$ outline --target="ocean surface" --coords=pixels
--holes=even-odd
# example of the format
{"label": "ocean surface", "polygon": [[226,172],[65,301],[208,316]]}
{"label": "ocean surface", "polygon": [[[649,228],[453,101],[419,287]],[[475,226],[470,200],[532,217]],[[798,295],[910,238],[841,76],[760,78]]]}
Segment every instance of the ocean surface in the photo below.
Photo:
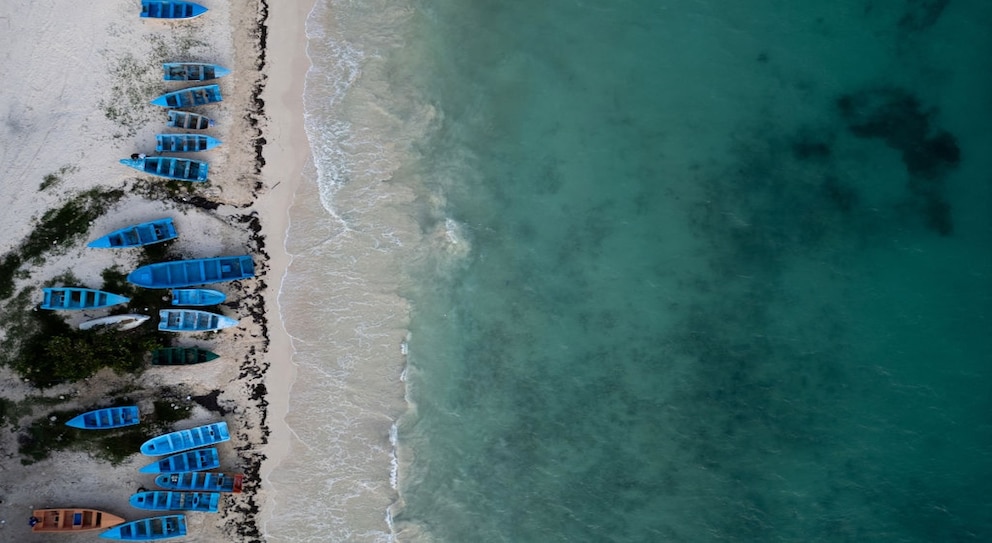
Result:
{"label": "ocean surface", "polygon": [[294,344],[297,373],[287,419],[294,436],[290,454],[271,475],[277,510],[265,528],[270,541],[550,542],[554,541],[703,542],[992,541],[992,138],[991,3],[981,0],[832,1],[712,0],[706,2],[546,0],[317,0],[306,25],[311,63],[305,93],[306,127],[315,162],[294,202],[286,245],[293,257],[279,303]]}

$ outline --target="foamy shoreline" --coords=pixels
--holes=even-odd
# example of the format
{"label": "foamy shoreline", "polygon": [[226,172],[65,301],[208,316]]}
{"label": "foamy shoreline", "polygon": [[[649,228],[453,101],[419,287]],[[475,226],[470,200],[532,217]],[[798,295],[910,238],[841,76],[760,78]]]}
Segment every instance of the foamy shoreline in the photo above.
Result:
{"label": "foamy shoreline", "polygon": [[267,83],[262,95],[267,107],[270,123],[266,128],[267,144],[263,152],[266,162],[263,174],[274,187],[268,197],[261,202],[260,214],[267,217],[262,226],[267,238],[277,242],[270,253],[271,279],[266,292],[267,308],[266,320],[271,323],[269,353],[272,364],[266,378],[266,385],[270,434],[260,475],[265,493],[259,523],[264,536],[276,499],[269,477],[272,471],[289,452],[290,431],[284,419],[289,409],[289,395],[296,373],[292,360],[293,348],[282,319],[279,297],[290,260],[285,244],[289,223],[289,211],[296,191],[303,179],[303,170],[311,160],[309,146],[303,125],[303,92],[305,76],[310,64],[306,54],[305,21],[313,0],[292,0],[269,6],[268,36],[276,38],[267,43],[266,54],[269,64]]}

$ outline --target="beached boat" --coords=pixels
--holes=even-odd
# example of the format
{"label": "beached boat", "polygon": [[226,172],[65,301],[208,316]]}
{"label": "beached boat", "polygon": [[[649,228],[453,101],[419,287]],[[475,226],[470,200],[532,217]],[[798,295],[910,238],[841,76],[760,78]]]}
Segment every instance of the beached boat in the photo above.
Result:
{"label": "beached boat", "polygon": [[167,126],[180,129],[199,130],[206,129],[214,125],[214,121],[206,116],[194,113],[175,110],[170,110],[167,112],[168,116]]}
{"label": "beached boat", "polygon": [[215,492],[189,492],[167,491],[147,491],[135,493],[131,496],[129,502],[132,506],[141,509],[161,511],[189,511],[213,513],[218,512],[220,498],[220,494]]}
{"label": "beached boat", "polygon": [[64,423],[68,426],[81,429],[111,429],[140,424],[139,410],[137,406],[121,406],[117,407],[104,408],[91,411],[81,414]]}
{"label": "beached boat", "polygon": [[204,284],[237,280],[254,277],[254,265],[250,254],[241,256],[221,257],[161,262],[140,267],[129,274],[127,279],[130,283],[147,288],[178,288]]}
{"label": "beached boat", "polygon": [[152,100],[151,104],[169,108],[195,107],[218,102],[223,100],[219,85],[214,84],[210,85],[191,87],[166,93]]}
{"label": "beached boat", "polygon": [[238,325],[238,320],[222,315],[199,310],[185,309],[164,309],[159,311],[160,321],[158,328],[160,331],[179,332],[201,332],[214,331]]}
{"label": "beached boat", "polygon": [[218,451],[215,447],[184,452],[161,459],[141,468],[138,472],[145,473],[175,473],[210,470],[218,468],[220,464]]}
{"label": "beached boat", "polygon": [[156,152],[182,153],[206,151],[220,145],[221,141],[210,136],[199,134],[160,134],[156,135],[157,144]]}
{"label": "beached boat", "polygon": [[82,532],[109,528],[124,523],[125,519],[99,510],[71,508],[34,510],[29,521],[33,532],[39,533],[56,532]]}
{"label": "beached boat", "polygon": [[180,158],[158,156],[160,157],[150,157],[121,159],[119,163],[149,174],[170,179],[193,182],[206,182],[210,165],[206,162]]}
{"label": "beached boat", "polygon": [[214,64],[189,62],[179,62],[175,63],[163,63],[163,79],[166,81],[203,81],[215,79],[228,75],[230,70]]}
{"label": "beached boat", "polygon": [[217,359],[219,355],[210,351],[193,347],[186,348],[182,347],[174,347],[158,349],[152,352],[152,365],[188,365],[208,362]]}
{"label": "beached boat", "polygon": [[122,314],[120,315],[114,315],[88,320],[80,323],[78,327],[82,330],[87,330],[105,328],[120,331],[124,331],[136,328],[151,318],[150,316],[138,314]]}
{"label": "beached boat", "polygon": [[141,445],[140,449],[143,454],[150,456],[157,456],[175,453],[228,441],[230,437],[226,422],[222,421],[185,430],[176,431],[151,438]]}
{"label": "beached boat", "polygon": [[172,304],[179,306],[209,306],[223,303],[226,297],[224,293],[213,289],[172,289]]}
{"label": "beached boat", "polygon": [[187,19],[196,17],[206,12],[207,8],[194,3],[185,1],[155,0],[142,0],[142,5],[141,18],[148,18],[175,19]]}
{"label": "beached boat", "polygon": [[94,248],[124,248],[137,247],[161,242],[173,239],[178,236],[172,218],[163,218],[121,228],[90,242],[87,247]]}
{"label": "beached boat", "polygon": [[43,288],[44,298],[40,308],[51,310],[81,310],[101,308],[126,303],[130,301],[128,297],[93,289],[73,287],[60,287],[56,288]]}
{"label": "beached boat", "polygon": [[101,538],[124,541],[157,541],[183,537],[187,535],[186,519],[184,515],[167,515],[142,519],[119,525],[100,534]]}
{"label": "beached boat", "polygon": [[242,489],[244,474],[229,474],[213,472],[185,472],[159,475],[154,480],[159,487],[174,490],[197,491],[206,491],[226,493],[240,493]]}

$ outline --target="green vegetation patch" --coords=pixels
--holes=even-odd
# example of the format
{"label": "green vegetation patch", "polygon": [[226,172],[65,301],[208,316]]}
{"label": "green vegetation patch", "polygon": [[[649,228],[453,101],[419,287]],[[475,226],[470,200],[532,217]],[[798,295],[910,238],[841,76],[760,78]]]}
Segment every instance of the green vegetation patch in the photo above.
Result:
{"label": "green vegetation patch", "polygon": [[78,170],[78,167],[71,165],[64,165],[56,173],[52,173],[44,176],[43,181],[39,187],[39,191],[43,191],[62,182],[62,176],[69,173],[73,173]]}
{"label": "green vegetation patch", "polygon": [[90,224],[125,195],[124,190],[102,190],[94,189],[77,195],[58,208],[47,211],[40,219],[34,230],[21,244],[19,248],[0,258],[0,299],[7,299],[14,294],[14,281],[24,263],[43,264],[45,254],[61,254],[89,232]]}
{"label": "green vegetation patch", "polygon": [[[138,391],[165,398],[154,402],[154,413],[141,413],[141,424],[112,430],[82,430],[66,426],[67,421],[84,412],[109,406],[96,406],[75,410],[59,410],[50,412],[26,426],[19,436],[19,450],[22,464],[28,465],[48,458],[53,451],[62,450],[85,451],[96,457],[116,464],[139,452],[141,444],[152,437],[171,430],[174,422],[184,420],[192,414],[192,403],[168,386],[157,390]],[[110,406],[133,405],[134,401],[127,397],[117,397]]]}
{"label": "green vegetation patch", "polygon": [[0,397],[0,426],[6,425],[11,419],[15,418],[14,414],[16,411],[17,403],[7,399]]}
{"label": "green vegetation patch", "polygon": [[[59,312],[41,310],[32,306],[33,289],[24,289],[4,305],[0,315],[5,325],[6,336],[0,341],[0,362],[12,368],[21,376],[39,388],[47,388],[57,384],[76,381],[90,377],[104,367],[119,373],[140,373],[144,368],[144,358],[150,351],[169,345],[171,337],[148,324],[127,331],[113,330],[80,330],[68,325]],[[167,302],[163,298],[163,291],[139,289],[126,282],[124,273],[116,267],[104,270],[105,289],[132,296],[131,304],[115,309],[119,313],[135,312],[154,315]]]}

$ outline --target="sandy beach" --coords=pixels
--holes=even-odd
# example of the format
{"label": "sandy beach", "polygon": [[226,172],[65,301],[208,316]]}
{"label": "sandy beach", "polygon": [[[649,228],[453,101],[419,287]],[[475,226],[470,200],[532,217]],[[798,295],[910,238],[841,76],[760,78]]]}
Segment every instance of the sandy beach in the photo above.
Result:
{"label": "sandy beach", "polygon": [[[293,375],[290,343],[280,320],[277,298],[288,260],[283,247],[290,203],[309,155],[302,123],[302,84],[307,65],[303,27],[306,2],[279,3],[275,10],[259,0],[202,1],[209,11],[197,19],[174,22],[140,19],[138,2],[115,0],[75,11],[67,0],[41,4],[28,0],[14,0],[0,5],[0,21],[7,43],[0,65],[8,76],[0,100],[0,199],[6,203],[0,222],[0,255],[21,255],[47,215],[86,193],[104,206],[81,233],[49,238],[42,254],[23,259],[13,274],[13,291],[30,297],[30,306],[17,305],[18,295],[0,302],[5,319],[0,338],[9,343],[15,335],[9,316],[33,310],[41,300],[40,287],[72,279],[73,285],[101,289],[106,269],[129,273],[140,260],[140,249],[94,250],[85,243],[115,229],[158,218],[173,217],[180,238],[166,248],[169,259],[251,254],[256,267],[254,279],[211,285],[228,295],[219,312],[239,320],[238,327],[211,334],[186,334],[175,338],[175,346],[200,346],[220,354],[220,360],[194,367],[147,367],[138,373],[117,373],[106,369],[86,379],[38,389],[10,367],[0,368],[0,541],[49,541],[50,535],[32,534],[27,520],[35,508],[92,507],[133,520],[156,514],[130,507],[127,500],[137,489],[155,489],[153,477],[137,471],[152,460],[137,453],[116,463],[100,458],[84,447],[67,447],[39,460],[24,457],[23,448],[30,428],[51,421],[52,433],[63,430],[60,412],[80,412],[124,399],[140,407],[143,419],[166,406],[186,416],[168,425],[159,417],[154,428],[184,429],[223,419],[231,429],[231,441],[220,445],[221,472],[245,474],[244,493],[223,496],[219,514],[188,513],[189,541],[262,541],[267,494],[263,478],[284,451],[287,431],[281,424]],[[210,162],[209,182],[199,187],[152,178],[117,163],[133,153],[155,154],[155,134],[167,131],[165,110],[148,103],[154,96],[189,85],[162,81],[162,61],[211,62],[230,68],[233,74],[218,80],[224,101],[193,109],[216,120],[206,133],[223,141],[221,147],[191,157]],[[105,310],[60,313],[70,325],[108,314]],[[98,531],[78,535],[74,541],[98,541]]]}

